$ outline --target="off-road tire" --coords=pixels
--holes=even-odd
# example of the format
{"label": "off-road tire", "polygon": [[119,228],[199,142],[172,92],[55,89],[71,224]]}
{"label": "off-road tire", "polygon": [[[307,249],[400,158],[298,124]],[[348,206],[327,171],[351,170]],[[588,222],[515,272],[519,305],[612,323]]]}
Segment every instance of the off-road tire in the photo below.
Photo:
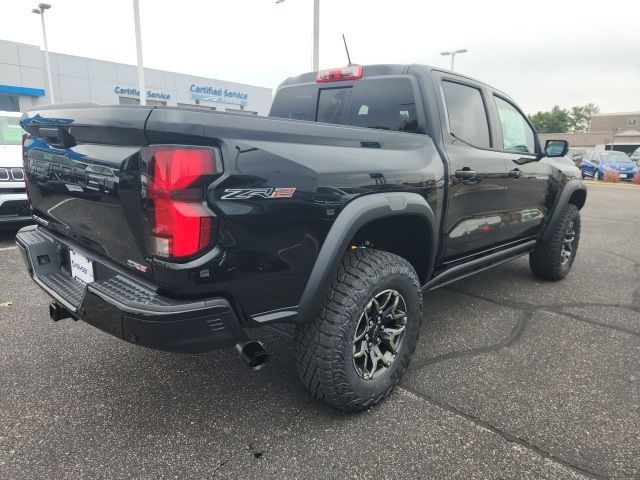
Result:
{"label": "off-road tire", "polygon": [[[340,410],[350,412],[362,411],[376,404],[388,396],[401,378],[409,363],[417,342],[422,318],[422,297],[418,276],[409,262],[394,254],[373,249],[359,249],[344,256],[330,285],[323,295],[321,308],[310,322],[297,326],[295,337],[296,364],[301,381],[315,398],[320,399]],[[400,293],[406,305],[407,319],[404,336],[396,357],[386,371],[378,377],[365,380],[355,369],[353,357],[353,340],[359,320],[365,308],[374,296],[385,289],[394,289]]]}
{"label": "off-road tire", "polygon": [[[568,204],[563,210],[557,223],[553,226],[553,230],[547,240],[539,242],[529,256],[530,266],[533,273],[536,277],[546,280],[559,280],[565,277],[570,271],[576,256],[578,248],[580,236],[580,213],[577,207],[572,204]],[[564,246],[565,236],[572,225],[575,232],[575,238],[573,242],[573,250],[567,262],[563,264],[562,253]]]}

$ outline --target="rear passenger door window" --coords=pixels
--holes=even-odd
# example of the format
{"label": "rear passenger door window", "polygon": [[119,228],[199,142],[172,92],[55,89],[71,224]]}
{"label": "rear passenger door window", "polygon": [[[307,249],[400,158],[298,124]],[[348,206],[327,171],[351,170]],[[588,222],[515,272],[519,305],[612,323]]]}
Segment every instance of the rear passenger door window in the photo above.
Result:
{"label": "rear passenger door window", "polygon": [[446,80],[442,83],[449,125],[449,131],[455,137],[470,145],[481,148],[491,148],[490,133],[486,110],[481,92],[478,88]]}
{"label": "rear passenger door window", "polygon": [[501,98],[494,96],[494,99],[498,114],[502,133],[502,144],[497,147],[502,150],[526,153],[535,153],[535,138],[533,130],[527,121],[523,116],[512,104]]}

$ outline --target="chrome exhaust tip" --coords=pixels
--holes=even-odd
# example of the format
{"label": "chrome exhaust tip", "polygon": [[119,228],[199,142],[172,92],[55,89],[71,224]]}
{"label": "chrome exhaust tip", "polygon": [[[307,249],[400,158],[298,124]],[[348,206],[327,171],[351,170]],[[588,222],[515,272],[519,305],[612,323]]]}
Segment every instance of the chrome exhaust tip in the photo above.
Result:
{"label": "chrome exhaust tip", "polygon": [[236,348],[242,359],[251,369],[256,370],[260,369],[269,359],[269,354],[266,350],[261,342],[250,340],[236,344]]}

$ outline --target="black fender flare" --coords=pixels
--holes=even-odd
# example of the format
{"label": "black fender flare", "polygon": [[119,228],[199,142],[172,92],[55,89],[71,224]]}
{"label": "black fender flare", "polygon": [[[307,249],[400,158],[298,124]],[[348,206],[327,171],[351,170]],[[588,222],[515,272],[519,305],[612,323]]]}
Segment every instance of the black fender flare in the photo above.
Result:
{"label": "black fender flare", "polygon": [[316,311],[320,308],[322,297],[329,285],[351,241],[359,229],[371,221],[391,216],[402,215],[409,215],[421,217],[427,222],[431,237],[425,240],[425,254],[429,247],[431,252],[427,269],[427,279],[432,271],[438,244],[438,229],[433,211],[425,199],[420,194],[405,192],[389,192],[372,194],[359,197],[347,204],[339,214],[332,225],[328,234],[323,243],[300,300],[295,323],[305,323],[312,320]]}
{"label": "black fender flare", "polygon": [[[584,191],[585,201],[586,203],[586,198],[587,190],[582,180],[576,179],[572,179],[567,182],[558,196],[546,227],[542,233],[540,240],[543,241],[547,241],[552,233],[554,225],[558,222],[560,215],[564,208],[568,205],[573,194],[577,191]],[[581,209],[584,204],[584,202],[577,207]]]}

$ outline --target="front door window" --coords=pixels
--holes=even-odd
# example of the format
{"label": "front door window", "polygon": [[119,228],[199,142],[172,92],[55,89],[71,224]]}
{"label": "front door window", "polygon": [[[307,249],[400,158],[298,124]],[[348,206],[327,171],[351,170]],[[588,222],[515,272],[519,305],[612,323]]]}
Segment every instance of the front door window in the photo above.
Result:
{"label": "front door window", "polygon": [[499,97],[494,97],[500,122],[502,133],[502,150],[526,153],[535,153],[535,148],[534,133],[528,122],[516,108],[508,102]]}

